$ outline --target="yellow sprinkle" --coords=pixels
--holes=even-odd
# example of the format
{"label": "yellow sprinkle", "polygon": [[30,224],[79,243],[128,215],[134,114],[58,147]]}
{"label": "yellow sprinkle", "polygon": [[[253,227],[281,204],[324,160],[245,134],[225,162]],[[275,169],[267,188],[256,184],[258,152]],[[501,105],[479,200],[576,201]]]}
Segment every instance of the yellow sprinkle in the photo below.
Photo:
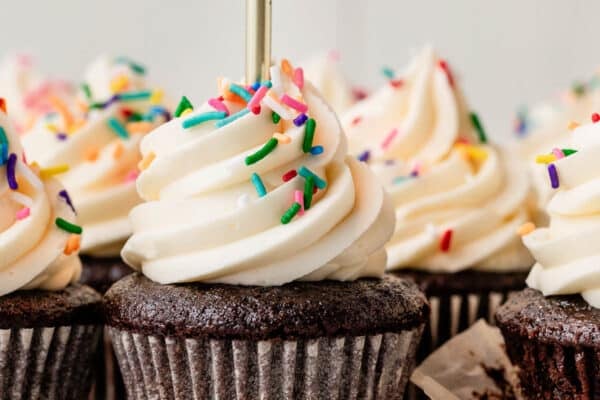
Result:
{"label": "yellow sprinkle", "polygon": [[536,228],[535,224],[531,222],[527,222],[520,227],[517,232],[520,236],[524,236],[529,234],[535,230]]}
{"label": "yellow sprinkle", "polygon": [[556,156],[552,154],[547,154],[543,155],[540,155],[536,156],[536,160],[535,158],[536,163],[543,164],[548,164],[553,162],[556,161]]}
{"label": "yellow sprinkle", "polygon": [[578,122],[574,121],[570,121],[568,125],[568,130],[572,131],[573,130],[580,126],[580,124]]}
{"label": "yellow sprinkle", "polygon": [[99,151],[98,148],[93,147],[91,148],[90,148],[86,151],[84,156],[85,160],[92,162],[96,161],[97,160],[99,155]]}
{"label": "yellow sprinkle", "polygon": [[124,147],[120,140],[116,143],[114,150],[113,151],[113,158],[116,159],[120,158],[124,151]]}
{"label": "yellow sprinkle", "polygon": [[164,91],[160,89],[158,89],[153,91],[151,96],[150,99],[150,103],[153,105],[157,105],[161,104],[162,101],[164,96]]}
{"label": "yellow sprinkle", "polygon": [[183,111],[182,112],[180,115],[182,117],[187,115],[193,112],[193,109],[189,108],[188,108]]}
{"label": "yellow sprinkle", "polygon": [[279,141],[277,142],[284,144],[288,144],[291,142],[291,138],[287,135],[280,133],[275,133],[274,132],[273,137]]}
{"label": "yellow sprinkle", "polygon": [[118,93],[126,89],[129,83],[129,80],[127,76],[123,74],[121,74],[112,79],[110,83],[110,90],[114,93]]}
{"label": "yellow sprinkle", "polygon": [[46,128],[54,133],[58,132],[59,129],[58,128],[55,124],[49,123],[47,125],[46,123]]}
{"label": "yellow sprinkle", "polygon": [[78,251],[80,247],[80,235],[77,235],[73,234],[68,239],[64,249],[64,254],[66,255],[70,255],[74,252]]}
{"label": "yellow sprinkle", "polygon": [[126,124],[126,128],[128,132],[132,134],[141,133],[145,134],[146,133],[150,132],[153,128],[153,124],[147,121],[133,121],[135,122],[130,122]]}
{"label": "yellow sprinkle", "polygon": [[61,174],[68,171],[69,170],[69,166],[65,164],[61,165],[59,165],[47,168],[41,169],[40,172],[40,177],[41,179],[45,179],[51,177],[55,175]]}
{"label": "yellow sprinkle", "polygon": [[483,161],[487,159],[488,154],[486,150],[480,147],[475,146],[462,143],[455,144],[455,148],[463,153],[463,155],[474,161]]}
{"label": "yellow sprinkle", "polygon": [[138,164],[138,168],[141,172],[142,171],[148,168],[155,158],[156,156],[154,152],[149,152]]}

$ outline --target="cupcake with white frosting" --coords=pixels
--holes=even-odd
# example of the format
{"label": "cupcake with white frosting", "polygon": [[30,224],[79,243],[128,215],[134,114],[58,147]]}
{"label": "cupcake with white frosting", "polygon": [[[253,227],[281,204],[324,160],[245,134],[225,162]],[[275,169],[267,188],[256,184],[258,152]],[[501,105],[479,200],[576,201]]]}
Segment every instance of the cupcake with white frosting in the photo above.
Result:
{"label": "cupcake with white frosting", "polygon": [[6,113],[6,106],[2,98],[0,116],[0,398],[37,398],[42,395],[47,398],[78,399],[84,398],[89,390],[93,354],[101,329],[102,318],[100,314],[101,296],[91,288],[77,284],[81,270],[81,264],[78,257],[81,229],[76,223],[76,215],[69,195],[58,182],[53,179],[51,170],[39,170],[25,163],[20,140]]}
{"label": "cupcake with white frosting", "polygon": [[491,319],[495,308],[508,292],[522,288],[532,260],[517,234],[519,227],[529,219],[525,205],[529,187],[527,176],[521,173],[522,166],[512,160],[505,150],[489,142],[478,116],[469,110],[450,66],[431,49],[426,48],[416,56],[406,70],[394,77],[383,87],[355,106],[342,117],[342,123],[348,136],[351,152],[371,167],[391,196],[396,216],[396,230],[387,244],[388,256],[387,270],[391,273],[414,278],[428,295],[432,304],[431,331],[426,333],[423,344],[427,352],[480,318]]}
{"label": "cupcake with white frosting", "polygon": [[[524,394],[533,398],[596,398],[600,393],[600,372],[598,368],[600,349],[600,138],[599,118],[593,117],[594,123],[579,127],[570,134],[569,148],[574,151],[567,154],[557,154],[549,149],[545,154],[548,164],[539,168],[545,172],[547,184],[553,194],[547,206],[550,223],[548,227],[536,229],[522,238],[537,262],[526,280],[529,288],[512,296],[497,314],[497,319],[505,337],[508,351],[514,363],[520,367],[520,376]],[[552,354],[552,357],[538,357],[537,354]],[[565,366],[557,370],[554,365]]]}
{"label": "cupcake with white frosting", "polygon": [[136,183],[144,202],[130,213],[134,233],[122,251],[123,260],[140,272],[117,282],[106,294],[106,317],[130,396],[150,397],[163,392],[175,393],[175,397],[222,398],[294,398],[298,393],[315,398],[400,398],[414,362],[414,355],[429,308],[414,284],[394,277],[382,278],[387,259],[384,245],[395,228],[391,201],[368,168],[346,154],[346,141],[335,114],[310,83],[287,60],[271,69],[271,80],[249,86],[220,79],[218,95],[196,109],[184,97],[173,120],[150,133],[141,141],[144,168]]}

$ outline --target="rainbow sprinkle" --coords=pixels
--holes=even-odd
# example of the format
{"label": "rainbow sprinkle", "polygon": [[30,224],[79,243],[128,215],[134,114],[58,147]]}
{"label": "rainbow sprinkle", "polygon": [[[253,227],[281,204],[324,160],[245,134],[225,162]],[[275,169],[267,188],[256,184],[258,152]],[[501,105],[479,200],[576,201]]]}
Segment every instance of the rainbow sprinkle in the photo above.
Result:
{"label": "rainbow sprinkle", "polygon": [[79,226],[69,222],[59,217],[55,219],[55,222],[56,226],[61,229],[69,233],[77,234],[81,234],[84,230]]}
{"label": "rainbow sprinkle", "polygon": [[273,138],[277,139],[278,142],[283,144],[287,144],[291,143],[291,139],[288,135],[276,132],[276,133],[273,134]]}
{"label": "rainbow sprinkle", "polygon": [[123,139],[127,139],[129,138],[129,134],[123,125],[115,118],[113,117],[108,120],[108,124],[109,128],[113,130],[117,135],[118,136]]}
{"label": "rainbow sprinkle", "polygon": [[121,56],[116,59],[115,58],[115,62],[121,64],[125,64],[135,73],[139,75],[143,75],[147,72],[144,66],[126,57]]}
{"label": "rainbow sprinkle", "polygon": [[42,179],[46,179],[51,177],[57,175],[67,172],[69,170],[69,166],[66,164],[60,164],[62,165],[58,165],[46,168],[40,170],[40,178]]}
{"label": "rainbow sprinkle", "polygon": [[304,209],[307,210],[311,209],[313,195],[315,186],[315,182],[314,177],[310,176],[306,178],[304,187],[303,200]]}
{"label": "rainbow sprinkle", "polygon": [[18,220],[22,220],[30,216],[30,209],[29,207],[25,207],[16,212],[16,219]]}
{"label": "rainbow sprinkle", "polygon": [[276,124],[280,122],[281,118],[279,114],[278,114],[274,111],[272,111],[272,115],[271,113],[273,123]]}
{"label": "rainbow sprinkle", "polygon": [[382,68],[382,73],[386,78],[391,80],[392,79],[395,77],[395,72],[392,68],[385,66],[383,67]]}
{"label": "rainbow sprinkle", "polygon": [[275,138],[270,138],[267,142],[263,147],[254,153],[250,155],[245,158],[245,165],[251,165],[261,160],[274,150],[278,144],[278,140]]}
{"label": "rainbow sprinkle", "polygon": [[287,182],[297,176],[297,174],[296,170],[291,170],[287,172],[282,176],[282,180],[285,182]]}
{"label": "rainbow sprinkle", "polygon": [[244,88],[243,87],[233,83],[232,82],[229,86],[229,91],[234,94],[245,100],[243,101],[249,102],[252,98],[252,94],[250,93]]}
{"label": "rainbow sprinkle", "polygon": [[301,206],[298,214],[301,216],[304,214],[304,196],[303,191],[297,190],[294,193],[294,198],[295,202],[299,204]]}
{"label": "rainbow sprinkle", "polygon": [[4,127],[0,127],[0,166],[1,166],[7,163],[8,159],[8,155],[9,145],[7,137],[3,128]]}
{"label": "rainbow sprinkle", "polygon": [[267,86],[260,86],[248,103],[246,107],[251,110],[252,110],[256,107],[260,107],[260,103],[267,93],[269,89]]}
{"label": "rainbow sprinkle", "polygon": [[118,97],[120,101],[126,102],[130,101],[145,100],[152,98],[153,92],[149,90],[142,90],[144,91],[128,92],[119,93]]}
{"label": "rainbow sprinkle", "polygon": [[306,121],[307,121],[308,117],[305,113],[300,113],[293,121],[294,125],[298,127],[302,126]]}
{"label": "rainbow sprinkle", "polygon": [[310,153],[313,155],[319,155],[323,153],[324,151],[324,150],[323,146],[319,145],[318,146],[314,146],[310,149]]}
{"label": "rainbow sprinkle", "polygon": [[18,184],[16,178],[16,170],[17,156],[15,153],[11,153],[8,158],[7,164],[7,172],[6,170],[7,179],[9,187],[13,190],[17,190],[18,188]]}
{"label": "rainbow sprinkle", "polygon": [[475,112],[471,112],[470,117],[472,124],[476,131],[478,135],[479,139],[481,143],[487,143],[487,137],[484,129],[478,116]]}
{"label": "rainbow sprinkle", "polygon": [[441,238],[440,241],[440,250],[443,252],[448,252],[450,249],[453,232],[450,228],[443,233]]}
{"label": "rainbow sprinkle", "polygon": [[186,119],[182,123],[182,128],[187,129],[203,123],[212,120],[223,120],[227,115],[227,113],[222,111],[211,111],[195,115]]}
{"label": "rainbow sprinkle", "polygon": [[389,132],[381,144],[381,148],[384,150],[386,150],[398,134],[398,130],[396,127]]}
{"label": "rainbow sprinkle", "polygon": [[186,96],[182,96],[179,103],[178,104],[174,113],[175,118],[176,117],[180,117],[184,111],[188,110],[193,110],[194,108],[192,104]]}
{"label": "rainbow sprinkle", "polygon": [[310,118],[306,123],[305,127],[305,131],[303,143],[303,152],[306,153],[311,152],[316,126],[316,121],[312,118]]}
{"label": "rainbow sprinkle", "polygon": [[281,219],[281,223],[284,224],[288,224],[296,215],[300,211],[301,207],[300,203],[294,202],[290,208],[282,215]]}
{"label": "rainbow sprinkle", "polygon": [[305,104],[299,101],[294,99],[285,93],[281,98],[281,102],[289,107],[294,109],[301,113],[306,113],[308,110],[308,106]]}
{"label": "rainbow sprinkle", "polygon": [[254,186],[259,197],[264,197],[267,193],[266,189],[260,177],[257,173],[253,173],[251,177],[251,180]]}
{"label": "rainbow sprinkle", "polygon": [[218,111],[225,112],[227,117],[230,113],[230,111],[220,98],[213,98],[209,99],[208,104]]}
{"label": "rainbow sprinkle", "polygon": [[243,109],[238,112],[225,118],[221,119],[216,122],[215,126],[219,128],[227,125],[231,123],[244,116],[250,112],[251,111],[247,109]]}
{"label": "rainbow sprinkle", "polygon": [[312,177],[314,181],[314,183],[317,187],[319,189],[324,189],[327,185],[327,183],[317,175],[304,166],[301,166],[299,170],[298,169],[298,174],[306,179],[310,177]]}
{"label": "rainbow sprinkle", "polygon": [[298,67],[294,71],[293,81],[300,90],[302,90],[304,86],[304,73],[302,68]]}
{"label": "rainbow sprinkle", "polygon": [[560,185],[559,178],[556,166],[553,164],[549,164],[547,168],[548,170],[551,186],[553,189],[557,189]]}
{"label": "rainbow sprinkle", "polygon": [[370,152],[369,150],[365,150],[358,156],[358,160],[362,162],[368,162],[370,157]]}
{"label": "rainbow sprinkle", "polygon": [[76,212],[76,211],[73,204],[71,199],[67,191],[66,190],[62,190],[58,193],[59,197],[63,198],[66,203],[71,209],[75,214]]}

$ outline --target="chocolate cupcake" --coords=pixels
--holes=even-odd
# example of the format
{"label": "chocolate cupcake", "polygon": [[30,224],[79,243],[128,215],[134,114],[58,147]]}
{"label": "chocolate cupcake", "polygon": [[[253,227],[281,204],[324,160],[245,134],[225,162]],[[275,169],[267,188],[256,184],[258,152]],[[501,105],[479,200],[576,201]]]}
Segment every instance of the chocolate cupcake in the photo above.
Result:
{"label": "chocolate cupcake", "polygon": [[600,196],[600,127],[596,124],[600,117],[596,113],[591,117],[595,123],[577,128],[571,135],[570,152],[554,152],[546,154],[548,182],[555,192],[547,207],[551,226],[535,230],[522,239],[537,261],[527,279],[528,289],[511,297],[509,301],[499,309],[496,318],[506,340],[508,353],[513,361],[520,369],[521,386],[525,395],[534,399],[591,399],[600,397],[600,204],[597,200]]}
{"label": "chocolate cupcake", "polygon": [[[141,201],[134,186],[140,159],[139,144],[144,134],[158,125],[170,119],[170,114],[164,106],[161,91],[148,88],[144,67],[126,58],[101,56],[87,68],[81,92],[69,99],[52,98],[50,111],[41,117],[31,130],[24,136],[24,145],[29,159],[44,167],[62,166],[64,172],[57,176],[71,193],[78,214],[78,218],[84,229],[81,247],[83,267],[81,282],[90,286],[103,293],[115,282],[132,271],[121,259],[119,255],[124,242],[133,233],[127,217],[130,210]],[[107,351],[106,355],[99,357],[99,381],[105,382],[101,359],[106,358],[107,369],[119,371],[111,366],[114,362],[110,344],[103,342]],[[106,387],[112,394],[113,380],[110,376],[106,382],[97,385],[99,389]],[[108,395],[100,391],[98,398],[104,398]],[[120,396],[109,394],[108,399]]]}
{"label": "chocolate cupcake", "polygon": [[346,142],[335,114],[299,70],[294,70],[287,60],[271,69],[272,80],[250,86],[219,80],[220,95],[195,111],[184,97],[172,121],[151,132],[140,145],[146,167],[137,179],[138,192],[147,202],[136,207],[130,215],[134,233],[122,250],[123,259],[143,274],[124,278],[108,291],[105,298],[108,325],[130,397],[267,398],[400,398],[414,363],[414,356],[429,307],[415,285],[396,278],[381,279],[387,259],[384,244],[393,232],[394,220],[390,200],[367,167],[346,156]]}
{"label": "chocolate cupcake", "polygon": [[91,288],[75,284],[79,277],[81,266],[77,253],[81,228],[75,224],[75,214],[66,191],[55,181],[48,177],[50,170],[39,171],[41,177],[23,161],[23,153],[18,136],[8,121],[3,100],[1,100],[0,125],[0,224],[0,327],[0,398],[7,399],[22,398],[83,399],[89,390],[92,358],[102,327],[101,296]]}
{"label": "chocolate cupcake", "polygon": [[391,273],[415,280],[428,296],[432,307],[431,320],[424,335],[422,353],[423,357],[452,336],[466,328],[479,318],[492,319],[495,309],[510,291],[523,289],[526,274],[533,262],[516,232],[529,218],[525,205],[529,184],[519,165],[511,160],[503,149],[490,143],[476,114],[469,111],[448,63],[426,47],[404,72],[391,78],[385,86],[355,106],[343,116],[342,123],[348,135],[351,152],[370,165],[392,197],[397,221],[395,233],[387,245],[388,257],[387,270]]}

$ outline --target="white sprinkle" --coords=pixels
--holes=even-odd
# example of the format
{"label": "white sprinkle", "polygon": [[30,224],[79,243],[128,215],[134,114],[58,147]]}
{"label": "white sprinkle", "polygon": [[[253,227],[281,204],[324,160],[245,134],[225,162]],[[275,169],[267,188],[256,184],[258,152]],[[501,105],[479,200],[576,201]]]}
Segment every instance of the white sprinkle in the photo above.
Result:
{"label": "white sprinkle", "polygon": [[31,208],[33,205],[33,201],[30,197],[23,194],[19,192],[13,191],[11,191],[10,194],[14,201],[26,207]]}
{"label": "white sprinkle", "polygon": [[250,201],[250,199],[249,195],[244,193],[245,194],[240,195],[240,196],[237,201],[238,208],[243,208],[247,207]]}
{"label": "white sprinkle", "polygon": [[278,65],[274,65],[270,67],[270,72],[272,87],[271,89],[278,95],[282,95],[283,93],[283,89],[281,77],[281,69]]}
{"label": "white sprinkle", "polygon": [[264,99],[260,102],[265,105],[278,114],[282,119],[287,120],[292,120],[295,116],[289,110],[269,96],[268,95],[263,98]]}
{"label": "white sprinkle", "polygon": [[16,166],[16,170],[17,174],[23,175],[28,182],[37,190],[43,190],[43,184],[41,180],[37,176],[37,175],[32,172],[29,167],[25,166],[21,161],[17,161]]}

